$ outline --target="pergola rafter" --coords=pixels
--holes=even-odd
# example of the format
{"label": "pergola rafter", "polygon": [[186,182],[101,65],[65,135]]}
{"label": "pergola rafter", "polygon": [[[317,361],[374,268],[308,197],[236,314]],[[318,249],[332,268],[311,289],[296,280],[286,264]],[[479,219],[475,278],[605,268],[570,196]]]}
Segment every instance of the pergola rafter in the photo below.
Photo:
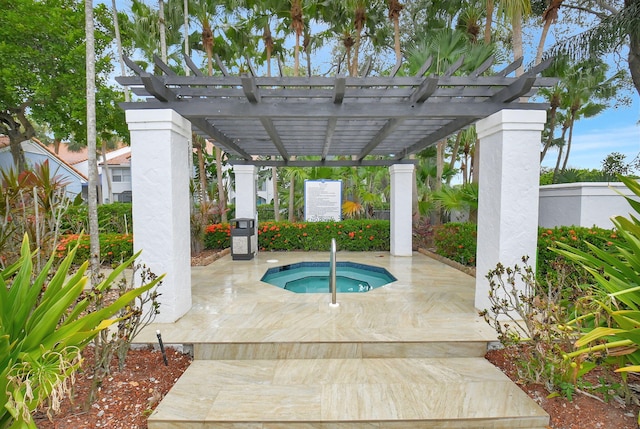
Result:
{"label": "pergola rafter", "polygon": [[[224,76],[203,76],[189,57],[184,59],[195,76],[178,76],[156,56],[153,62],[162,75],[151,75],[127,58],[127,63],[136,76],[120,77],[116,80],[129,88],[146,102],[121,103],[124,109],[172,109],[190,121],[197,133],[214,140],[236,159],[230,161],[237,164],[248,163],[259,165],[387,165],[407,161],[408,156],[424,149],[483,118],[504,109],[536,110],[547,109],[547,104],[519,100],[535,95],[539,88],[554,85],[557,79],[537,76],[550,64],[546,62],[516,78],[507,76],[521,64],[519,60],[494,75],[483,76],[493,63],[492,57],[467,76],[453,76],[465,64],[462,57],[441,75],[424,76],[433,61],[429,58],[414,76],[399,77],[395,68],[391,76],[338,77],[257,77],[251,62],[246,60],[252,74],[231,77],[220,61],[215,59]],[[293,161],[301,156],[307,159]],[[256,161],[265,157],[272,159]]]}

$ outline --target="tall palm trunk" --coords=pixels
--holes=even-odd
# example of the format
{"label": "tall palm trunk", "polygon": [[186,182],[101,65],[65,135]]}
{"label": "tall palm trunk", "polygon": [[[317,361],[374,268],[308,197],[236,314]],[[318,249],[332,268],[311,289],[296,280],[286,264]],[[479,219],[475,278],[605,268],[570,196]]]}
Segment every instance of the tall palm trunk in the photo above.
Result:
{"label": "tall palm trunk", "polygon": [[[458,131],[455,142],[453,150],[451,155],[451,159],[449,163],[449,167],[451,171],[452,170],[454,169],[457,158],[458,150],[459,152],[460,144],[462,139],[463,133],[462,131]],[[447,185],[449,185],[451,180],[451,176],[447,180]]]}
{"label": "tall palm trunk", "polygon": [[273,195],[274,217],[275,222],[280,221],[280,213],[278,187],[278,171],[277,167],[272,167],[272,177]]}
{"label": "tall palm trunk", "polygon": [[[280,221],[280,210],[279,206],[278,183],[278,172],[277,167],[271,167],[271,175],[273,191],[273,196],[274,218],[275,222]],[[264,29],[263,35],[263,39],[265,43],[267,59],[267,76],[271,78],[271,57],[274,43],[271,32],[269,23],[267,22]]]}
{"label": "tall palm trunk", "polygon": [[159,29],[160,35],[161,57],[165,65],[167,62],[167,47],[166,32],[165,21],[164,4],[164,0],[158,0],[159,6]]}
{"label": "tall palm trunk", "polygon": [[[189,47],[189,0],[184,0],[183,8],[184,20],[183,38],[184,40],[184,53],[186,56],[190,56]],[[190,75],[190,69],[185,61],[184,71],[185,69],[185,75],[188,76]]]}
{"label": "tall palm trunk", "polygon": [[396,60],[396,64],[400,64],[402,60],[402,56],[400,40],[400,34],[399,17],[401,12],[404,7],[398,0],[388,0],[389,6],[389,12],[388,17],[392,20],[394,28],[394,48]]}
{"label": "tall palm trunk", "polygon": [[[123,55],[122,43],[117,10],[116,0],[112,0],[112,9],[115,35],[117,47],[118,59],[120,64],[121,74],[124,77],[126,73],[126,68]],[[130,102],[130,96],[128,87],[124,86],[124,96],[125,102]]]}
{"label": "tall palm trunk", "polygon": [[304,24],[302,8],[302,0],[291,0],[291,11],[292,27],[295,33],[294,60],[294,76],[299,76],[299,68],[300,60],[299,62],[300,52],[300,39],[303,33],[304,29]]}
{"label": "tall palm trunk", "polygon": [[289,201],[288,217],[288,221],[290,222],[294,222],[295,218],[294,213],[295,215],[295,175],[292,174],[290,177]]}
{"label": "tall palm trunk", "polygon": [[[560,169],[560,165],[563,153],[563,145],[560,145],[558,149],[558,154],[552,178],[552,183],[557,183],[558,174]],[[565,136],[569,126],[567,122],[563,125],[562,137],[561,141],[565,142],[564,141]]]}
{"label": "tall palm trunk", "polygon": [[204,159],[204,154],[206,151],[206,141],[203,137],[198,137],[199,141],[197,153],[199,175],[200,187],[201,205],[200,205],[203,216],[206,210],[207,194],[207,186],[206,173]]}
{"label": "tall palm trunk", "polygon": [[484,33],[484,44],[491,44],[491,30],[493,19],[494,4],[494,0],[486,0],[486,17]]}
{"label": "tall palm trunk", "polygon": [[548,150],[551,146],[553,142],[556,124],[556,116],[557,110],[560,104],[560,97],[558,93],[554,93],[552,97],[550,102],[549,117],[549,134],[545,143],[545,145],[541,153],[540,162],[542,163],[545,157]]}
{"label": "tall palm trunk", "polygon": [[274,44],[270,27],[268,21],[264,29],[263,34],[263,38],[265,45],[266,50],[267,70],[267,76],[271,78],[271,60],[272,52]]}
{"label": "tall palm trunk", "polygon": [[227,207],[225,187],[223,182],[222,159],[222,151],[220,147],[215,145],[216,165],[217,188],[219,204],[221,212],[221,221],[225,224],[228,220],[226,208]]}
{"label": "tall palm trunk", "polygon": [[558,16],[558,12],[563,0],[551,0],[549,5],[543,14],[544,25],[542,31],[538,45],[536,54],[535,65],[540,64],[544,50],[544,47],[549,30],[552,24],[557,20]]}
{"label": "tall palm trunk", "polygon": [[[519,11],[515,11],[512,20],[512,41],[514,56],[514,61],[519,59],[523,57],[522,23],[522,13]],[[516,69],[515,73],[517,77],[522,75],[524,72],[524,66],[522,65]]]}
{"label": "tall palm trunk", "polygon": [[351,71],[351,76],[358,76],[359,72],[359,63],[358,65],[359,50],[361,42],[362,30],[363,30],[366,18],[366,13],[364,5],[357,5],[355,12],[355,22],[356,34],[355,38],[353,55]]}
{"label": "tall palm trunk", "polygon": [[100,262],[100,250],[97,209],[97,190],[98,182],[96,148],[97,142],[96,107],[95,60],[95,45],[93,4],[91,0],[85,0],[85,22],[86,44],[86,91],[88,167],[88,209],[90,244],[90,269],[92,286],[97,285],[99,280]]}
{"label": "tall palm trunk", "polygon": [[575,122],[576,115],[576,111],[572,109],[571,114],[571,116],[569,122],[569,134],[567,142],[567,148],[561,171],[563,172],[566,171],[567,166],[569,157],[570,155],[572,140],[573,130]]}
{"label": "tall palm trunk", "polygon": [[112,184],[110,171],[106,156],[107,154],[107,148],[106,141],[103,140],[101,147],[103,167],[103,173],[105,177],[107,184],[107,197],[109,202],[113,202]]}

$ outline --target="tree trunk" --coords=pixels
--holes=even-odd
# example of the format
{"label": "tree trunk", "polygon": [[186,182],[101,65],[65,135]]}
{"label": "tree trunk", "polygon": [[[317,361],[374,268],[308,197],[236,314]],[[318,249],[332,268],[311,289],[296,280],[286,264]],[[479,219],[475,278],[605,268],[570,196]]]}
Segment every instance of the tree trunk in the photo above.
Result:
{"label": "tree trunk", "polygon": [[278,194],[278,178],[277,167],[272,167],[272,174],[273,196],[274,218],[276,222],[280,221],[279,195]]}
{"label": "tree trunk", "polygon": [[[563,151],[563,145],[560,145],[558,149],[558,155],[552,178],[552,183],[557,183],[558,174],[560,169],[560,165],[562,157]],[[563,126],[562,139],[563,142],[565,137],[568,126]]]}
{"label": "tree trunk", "polygon": [[102,153],[103,169],[103,173],[105,176],[107,184],[107,197],[109,203],[113,202],[112,181],[108,163],[106,155],[107,151],[106,143],[107,142],[103,141],[101,147]]}
{"label": "tree trunk", "polygon": [[551,102],[551,106],[549,112],[549,134],[547,140],[543,149],[541,153],[540,162],[542,163],[545,157],[548,150],[551,146],[553,142],[554,138],[555,129],[556,123],[556,116],[557,108],[559,105],[559,100],[556,102],[553,101],[557,98],[554,96]]}
{"label": "tree trunk", "polygon": [[297,77],[299,76],[299,67],[300,45],[300,34],[296,33],[294,51],[294,76]]}
{"label": "tree trunk", "polygon": [[402,56],[400,40],[400,36],[399,17],[395,16],[393,20],[394,28],[394,48],[396,59],[396,64],[400,64],[402,61]]}
{"label": "tree trunk", "polygon": [[[436,173],[435,189],[436,193],[442,189],[442,181],[444,162],[444,151],[446,140],[442,140],[437,143]],[[438,202],[436,202],[435,207],[435,214],[433,220],[433,225],[439,225],[442,223],[441,208],[441,204]]]}
{"label": "tree trunk", "polygon": [[216,164],[217,189],[218,193],[218,202],[221,213],[221,221],[224,223],[228,222],[226,197],[225,188],[223,180],[222,161],[222,150],[217,146],[215,146]]}
{"label": "tree trunk", "polygon": [[14,164],[19,172],[24,172],[27,168],[26,160],[22,146],[22,142],[26,140],[20,134],[17,138],[13,138],[10,135],[10,150],[13,160]]}
{"label": "tree trunk", "polygon": [[358,24],[356,27],[356,36],[354,44],[353,54],[352,61],[351,71],[350,75],[355,77],[359,76],[359,64],[358,62],[359,50],[361,39],[362,25]]}
{"label": "tree trunk", "polygon": [[549,29],[553,21],[549,20],[545,20],[545,21],[542,32],[537,49],[535,64],[536,65],[540,64],[544,50],[544,46]]}
{"label": "tree trunk", "polygon": [[167,57],[167,47],[166,32],[165,23],[164,4],[164,0],[158,0],[159,6],[159,29],[160,37],[161,55],[162,61],[166,64],[168,60]]}
{"label": "tree trunk", "polygon": [[85,0],[86,63],[86,86],[88,167],[88,209],[90,244],[90,262],[91,286],[97,285],[99,281],[100,263],[100,249],[97,208],[97,190],[98,182],[96,149],[97,141],[96,119],[95,50],[95,43],[93,13],[93,4],[91,0]]}
{"label": "tree trunk", "polygon": [[[184,20],[184,30],[183,34],[184,44],[184,52],[186,56],[190,56],[189,47],[189,10],[188,6],[189,4],[189,0],[184,0],[183,8]],[[186,76],[190,76],[190,70],[185,61],[185,65],[184,67]]]}
{"label": "tree trunk", "polygon": [[[629,34],[630,40],[629,47],[628,60],[629,68],[632,80],[637,91],[640,96],[640,32],[636,32]],[[631,0],[628,0],[624,3],[629,5],[631,4]]]}
{"label": "tree trunk", "polygon": [[[126,68],[124,60],[120,29],[119,24],[117,8],[116,4],[116,0],[112,0],[112,10],[117,48],[118,58],[120,65],[121,71],[121,75],[124,76],[126,75]],[[130,102],[130,96],[129,91],[127,86],[123,87],[124,91],[124,96],[125,102]]]}
{"label": "tree trunk", "polygon": [[200,196],[200,206],[201,212],[204,216],[206,210],[207,194],[207,187],[206,174],[204,160],[204,154],[206,150],[206,142],[201,136],[199,139],[199,143],[197,147],[198,167],[199,174]]}
{"label": "tree trunk", "polygon": [[569,126],[569,136],[567,142],[567,150],[565,156],[561,172],[567,171],[566,170],[570,154],[572,142],[572,137],[575,120],[575,112],[572,112],[570,121]]}
{"label": "tree trunk", "polygon": [[[514,61],[518,60],[519,58],[523,57],[522,25],[522,15],[518,10],[514,15],[512,19],[512,41],[514,56]],[[517,77],[521,76],[524,72],[524,66],[522,65],[516,69],[515,73]]]}
{"label": "tree trunk", "polygon": [[[462,137],[462,131],[458,131],[456,138],[449,165],[450,170],[453,170],[455,166],[455,163],[457,159],[457,155],[459,150]],[[451,180],[451,176],[447,180],[447,185],[449,185]]]}
{"label": "tree trunk", "polygon": [[17,108],[6,108],[6,112],[0,111],[0,120],[5,124],[6,133],[9,138],[10,144],[10,150],[14,164],[19,172],[25,171],[27,167],[26,160],[22,146],[22,142],[30,139],[35,136],[35,130],[25,113],[29,103],[24,103]]}
{"label": "tree trunk", "polygon": [[294,222],[295,218],[294,214],[295,212],[295,176],[293,173],[290,178],[289,187],[290,185],[289,194],[289,198],[288,221],[290,222]]}
{"label": "tree trunk", "polygon": [[484,44],[491,44],[491,31],[492,21],[494,6],[494,0],[486,0],[486,19],[484,33]]}

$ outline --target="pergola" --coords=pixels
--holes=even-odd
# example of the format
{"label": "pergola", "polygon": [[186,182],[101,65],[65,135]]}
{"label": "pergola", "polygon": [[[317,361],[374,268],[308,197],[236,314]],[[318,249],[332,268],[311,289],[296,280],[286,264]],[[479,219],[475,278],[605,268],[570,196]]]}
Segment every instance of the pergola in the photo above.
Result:
{"label": "pergola", "polygon": [[[413,162],[410,156],[435,144],[461,129],[476,124],[480,146],[480,183],[478,249],[477,267],[480,273],[489,271],[498,262],[509,263],[526,254],[535,255],[537,217],[540,134],[546,118],[546,104],[528,101],[539,88],[552,86],[558,79],[537,76],[549,65],[549,61],[532,68],[517,78],[509,76],[522,64],[520,60],[493,74],[486,74],[492,65],[492,58],[466,76],[454,75],[464,64],[462,58],[441,75],[426,74],[432,64],[429,59],[414,76],[397,76],[398,66],[388,76],[336,77],[259,77],[248,61],[250,73],[232,77],[219,60],[220,76],[204,76],[189,57],[184,58],[194,76],[179,76],[156,56],[155,64],[158,74],[147,73],[127,58],[127,64],[136,75],[116,78],[119,83],[130,88],[141,101],[122,103],[131,130],[134,213],[134,248],[144,250],[143,259],[158,272],[166,272],[171,293],[163,292],[169,304],[168,321],[177,319],[190,307],[189,256],[188,150],[192,131],[214,141],[228,153],[236,178],[236,216],[256,218],[255,175],[258,166],[389,166],[391,175],[391,254],[411,256],[411,198]],[[481,274],[477,280],[477,306],[485,305],[486,280]]]}

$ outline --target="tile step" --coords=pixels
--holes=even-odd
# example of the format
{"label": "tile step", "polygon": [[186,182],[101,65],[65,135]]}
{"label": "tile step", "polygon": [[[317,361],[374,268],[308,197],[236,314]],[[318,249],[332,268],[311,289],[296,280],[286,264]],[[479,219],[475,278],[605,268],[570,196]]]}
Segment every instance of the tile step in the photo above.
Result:
{"label": "tile step", "polygon": [[372,358],[434,358],[451,356],[462,357],[482,357],[487,351],[487,341],[465,341],[461,342],[445,341],[429,341],[412,342],[381,341],[377,342],[308,342],[212,343],[193,343],[194,360],[232,360],[255,359],[349,359]]}
{"label": "tile step", "polygon": [[379,358],[371,359],[200,360],[194,361],[148,419],[148,429],[370,429],[378,428],[399,429],[507,429],[542,429],[549,423],[549,416],[501,372],[483,358]]}

